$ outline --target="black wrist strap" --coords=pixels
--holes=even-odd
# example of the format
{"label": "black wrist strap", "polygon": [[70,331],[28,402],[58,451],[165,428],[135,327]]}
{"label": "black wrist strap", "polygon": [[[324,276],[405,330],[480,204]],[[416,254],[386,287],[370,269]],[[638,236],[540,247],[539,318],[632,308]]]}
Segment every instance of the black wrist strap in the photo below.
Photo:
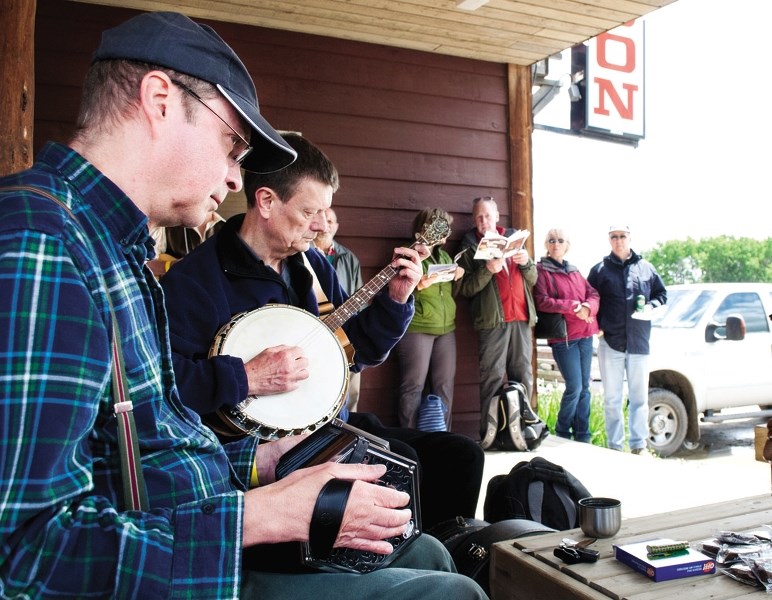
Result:
{"label": "black wrist strap", "polygon": [[314,556],[318,558],[328,558],[331,552],[339,531],[350,492],[354,482],[349,480],[331,479],[322,488],[317,498],[310,525],[309,534],[309,546]]}

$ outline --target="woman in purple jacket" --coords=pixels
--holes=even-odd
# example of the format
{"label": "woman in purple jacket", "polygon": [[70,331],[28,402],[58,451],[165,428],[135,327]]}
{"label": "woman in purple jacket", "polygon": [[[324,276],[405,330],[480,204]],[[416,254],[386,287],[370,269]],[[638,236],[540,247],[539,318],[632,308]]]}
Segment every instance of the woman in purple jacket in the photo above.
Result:
{"label": "woman in purple jacket", "polygon": [[565,390],[563,394],[555,428],[557,436],[584,442],[590,442],[589,420],[591,395],[590,388],[590,374],[593,351],[592,337],[599,332],[595,318],[599,307],[599,295],[575,266],[569,263],[564,258],[570,247],[568,233],[562,229],[550,229],[545,239],[546,256],[542,257],[537,265],[538,278],[533,290],[535,304],[539,311],[562,313],[566,321],[567,338],[548,340],[553,356],[565,382]]}

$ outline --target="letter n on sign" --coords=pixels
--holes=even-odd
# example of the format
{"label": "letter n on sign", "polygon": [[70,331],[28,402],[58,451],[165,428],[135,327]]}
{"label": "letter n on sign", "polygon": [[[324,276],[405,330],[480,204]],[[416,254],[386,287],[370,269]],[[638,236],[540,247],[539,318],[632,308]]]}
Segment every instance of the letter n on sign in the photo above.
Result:
{"label": "letter n on sign", "polygon": [[586,102],[586,128],[598,130],[613,134],[643,138],[645,130],[644,43],[644,23],[640,19],[625,24],[594,38],[587,43]]}

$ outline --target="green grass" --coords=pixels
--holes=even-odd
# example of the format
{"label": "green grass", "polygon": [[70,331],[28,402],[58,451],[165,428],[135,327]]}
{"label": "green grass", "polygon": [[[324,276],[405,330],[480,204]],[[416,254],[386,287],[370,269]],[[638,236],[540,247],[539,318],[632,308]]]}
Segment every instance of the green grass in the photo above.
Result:
{"label": "green grass", "polygon": [[[548,426],[551,434],[555,435],[555,425],[560,405],[563,389],[559,388],[548,391],[539,391],[538,396],[538,413]],[[596,446],[607,447],[607,438],[605,430],[605,424],[603,402],[603,396],[599,394],[593,394],[591,399],[590,418],[590,427],[591,443]],[[627,408],[625,404],[625,426],[627,439]]]}

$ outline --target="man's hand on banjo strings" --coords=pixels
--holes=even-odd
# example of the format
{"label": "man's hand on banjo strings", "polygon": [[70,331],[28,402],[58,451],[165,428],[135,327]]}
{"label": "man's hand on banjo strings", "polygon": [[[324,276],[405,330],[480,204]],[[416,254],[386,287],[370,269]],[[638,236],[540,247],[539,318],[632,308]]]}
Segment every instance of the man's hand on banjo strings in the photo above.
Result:
{"label": "man's hand on banjo strings", "polygon": [[267,348],[244,364],[248,382],[248,394],[253,395],[270,395],[296,390],[301,382],[309,377],[308,366],[308,360],[303,349],[297,346],[280,345]]}
{"label": "man's hand on banjo strings", "polygon": [[423,275],[421,264],[421,256],[417,250],[405,247],[401,247],[394,250],[395,255],[391,263],[391,267],[397,270],[397,274],[389,283],[389,296],[396,302],[403,304],[407,301]]}

